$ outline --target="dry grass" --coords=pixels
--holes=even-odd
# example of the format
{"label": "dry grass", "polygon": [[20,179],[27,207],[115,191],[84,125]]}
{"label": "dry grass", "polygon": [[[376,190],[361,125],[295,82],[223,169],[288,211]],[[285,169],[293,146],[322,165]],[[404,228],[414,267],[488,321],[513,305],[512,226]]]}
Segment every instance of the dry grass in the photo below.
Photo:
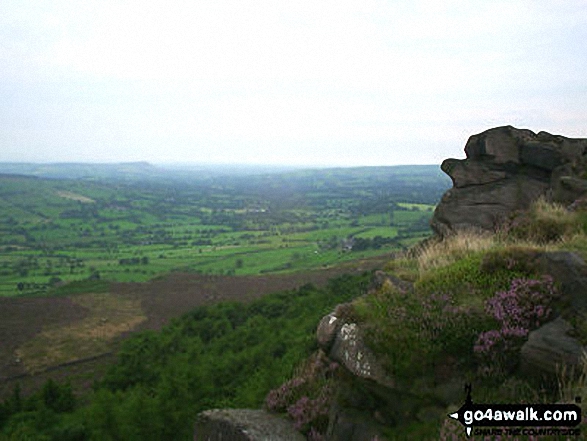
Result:
{"label": "dry grass", "polygon": [[541,198],[532,205],[533,212],[539,222],[558,224],[562,230],[561,239],[563,241],[578,234],[583,236],[582,226],[579,217],[579,213],[577,212],[567,210],[563,205],[556,203],[550,203]]}
{"label": "dry grass", "polygon": [[475,253],[489,249],[496,245],[496,237],[492,234],[474,231],[460,231],[439,242],[431,243],[422,249],[417,257],[418,266],[420,275],[434,269],[446,266],[456,261]]}
{"label": "dry grass", "polygon": [[504,229],[500,231],[498,235],[506,239],[523,239],[538,244],[554,244],[566,241],[571,237],[583,234],[581,215],[577,212],[573,212],[566,209],[563,205],[546,201],[544,198],[538,198],[530,207],[527,211],[523,212],[515,213],[508,222],[504,225]]}
{"label": "dry grass", "polygon": [[575,397],[580,397],[584,399],[587,395],[587,353],[584,352],[579,365],[577,368],[570,368],[565,365],[559,367],[557,375],[559,394],[559,401],[563,403],[575,403]]}
{"label": "dry grass", "polygon": [[140,300],[104,293],[102,294],[88,294],[71,298],[74,302],[89,309],[89,315],[82,320],[63,326],[47,328],[18,348],[16,354],[30,373],[36,373],[49,367],[101,354],[111,350],[111,344],[114,339],[123,333],[131,330],[147,318],[141,309]]}
{"label": "dry grass", "polygon": [[520,225],[501,230],[494,234],[472,230],[459,232],[447,237],[442,242],[430,242],[421,249],[417,256],[418,267],[420,275],[436,268],[442,267],[475,253],[498,247],[508,247],[512,246],[547,251],[571,247],[587,250],[587,237],[583,231],[578,213],[568,211],[563,205],[546,201],[544,198],[539,198],[523,216]]}
{"label": "dry grass", "polygon": [[401,257],[392,260],[384,266],[384,270],[390,273],[392,273],[397,277],[403,280],[414,282],[417,280],[418,274],[418,267],[417,262],[414,258]]}

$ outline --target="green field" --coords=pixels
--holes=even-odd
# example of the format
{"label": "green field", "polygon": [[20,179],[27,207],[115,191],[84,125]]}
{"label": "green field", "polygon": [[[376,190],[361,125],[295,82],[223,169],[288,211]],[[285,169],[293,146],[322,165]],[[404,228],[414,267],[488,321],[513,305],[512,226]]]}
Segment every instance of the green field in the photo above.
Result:
{"label": "green field", "polygon": [[[245,275],[309,270],[399,250],[428,234],[433,205],[448,186],[447,178],[435,167],[414,167],[410,174],[403,167],[381,167],[290,171],[277,173],[254,174],[174,173],[170,170],[150,169],[150,174],[128,174],[129,166],[101,173],[97,165],[84,178],[66,179],[58,174],[59,166],[52,166],[49,180],[37,169],[27,170],[37,176],[0,174],[0,296],[46,294],[67,282],[89,280],[142,282],[172,271],[196,272],[204,274]],[[61,175],[67,176],[67,165],[62,165]],[[84,175],[78,165],[72,174]]]}

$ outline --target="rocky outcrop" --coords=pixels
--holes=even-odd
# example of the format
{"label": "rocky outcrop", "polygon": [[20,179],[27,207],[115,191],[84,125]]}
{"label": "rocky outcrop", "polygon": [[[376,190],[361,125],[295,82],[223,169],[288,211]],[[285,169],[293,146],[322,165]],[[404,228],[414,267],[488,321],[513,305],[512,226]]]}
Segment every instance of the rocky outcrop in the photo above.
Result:
{"label": "rocky outcrop", "polygon": [[[329,358],[343,366],[353,375],[360,378],[370,380],[382,386],[394,388],[395,384],[394,380],[388,377],[375,355],[365,343],[362,330],[349,314],[353,307],[349,304],[341,304],[331,313],[323,317],[317,328],[316,337],[319,346]],[[378,286],[384,284],[388,277],[383,271],[377,271],[374,276],[373,285]]]}
{"label": "rocky outcrop", "polygon": [[[424,382],[415,387],[403,381],[398,381],[389,374],[379,360],[377,354],[369,348],[365,340],[362,325],[354,320],[348,304],[342,304],[322,319],[317,329],[316,335],[319,346],[329,359],[338,363],[344,373],[338,387],[338,398],[330,410],[328,429],[324,438],[329,441],[369,441],[373,439],[386,439],[382,434],[384,428],[410,420],[423,422],[437,420],[446,414],[446,406],[459,401],[462,397],[464,380],[452,366],[440,381]],[[389,283],[399,290],[412,291],[413,285],[378,270],[374,275],[373,285],[381,287]]]}
{"label": "rocky outcrop", "polygon": [[539,254],[538,267],[541,273],[551,275],[559,285],[561,293],[561,299],[558,313],[561,313],[566,319],[572,319],[579,315],[583,315],[587,316],[587,265],[579,255],[573,252],[561,251],[551,252]]}
{"label": "rocky outcrop", "polygon": [[332,347],[329,353],[330,358],[344,366],[349,372],[358,377],[371,380],[383,386],[390,387],[394,387],[394,382],[392,378],[387,377],[384,370],[371,350],[366,345],[363,340],[360,327],[355,323],[344,323],[337,331]]}
{"label": "rocky outcrop", "polygon": [[521,370],[526,374],[543,376],[553,378],[561,374],[560,370],[564,364],[567,369],[577,369],[587,348],[583,346],[577,337],[577,331],[570,322],[582,322],[587,315],[587,264],[575,253],[563,251],[538,253],[536,261],[537,267],[541,273],[551,275],[559,285],[560,295],[555,312],[556,318],[530,333],[528,339],[521,348],[520,361]]}
{"label": "rocky outcrop", "polygon": [[556,201],[570,203],[587,193],[587,180],[583,179],[587,162],[587,139],[574,139],[542,132],[536,134],[529,130],[516,129],[510,125],[492,129],[470,137],[465,147],[466,160],[448,159],[441,164],[441,169],[450,176],[453,182],[453,188],[446,192],[436,209],[431,224],[432,229],[441,237],[461,229],[471,229],[492,230],[509,213],[527,208],[531,202],[544,195]]}
{"label": "rocky outcrop", "polygon": [[[454,360],[438,358],[433,377],[422,377],[410,385],[394,378],[378,361],[378,354],[370,349],[363,337],[362,324],[354,320],[350,304],[343,304],[322,319],[317,330],[318,344],[329,358],[338,362],[348,375],[346,384],[354,387],[343,387],[343,406],[336,404],[331,410],[329,427],[326,438],[330,441],[367,439],[380,429],[380,424],[392,426],[398,422],[409,420],[424,423],[442,418],[448,406],[458,403],[463,397],[463,386],[466,381],[459,373]],[[581,323],[587,315],[587,265],[578,254],[564,251],[548,252],[526,250],[520,250],[507,258],[524,259],[525,268],[541,274],[551,275],[557,284],[558,291],[551,321],[532,331],[520,351],[518,368],[523,375],[532,376],[551,382],[560,377],[563,364],[567,374],[579,371],[587,347],[582,344],[587,336],[579,334],[572,323]],[[381,271],[376,271],[371,292],[390,284],[398,291],[409,292],[413,290],[413,285]],[[496,260],[488,257],[482,264],[485,271],[490,273]],[[370,407],[357,390],[361,392],[377,403],[376,408]]]}
{"label": "rocky outcrop", "polygon": [[194,436],[194,441],[304,441],[306,437],[295,431],[292,421],[279,416],[262,410],[244,409],[217,409],[203,412],[199,414],[195,425]]}
{"label": "rocky outcrop", "polygon": [[562,366],[569,368],[577,368],[581,362],[581,358],[584,354],[585,349],[576,338],[569,335],[573,330],[573,326],[565,320],[560,317],[531,332],[527,341],[521,348],[520,361],[522,372],[529,375],[545,375],[553,378],[561,373]]}

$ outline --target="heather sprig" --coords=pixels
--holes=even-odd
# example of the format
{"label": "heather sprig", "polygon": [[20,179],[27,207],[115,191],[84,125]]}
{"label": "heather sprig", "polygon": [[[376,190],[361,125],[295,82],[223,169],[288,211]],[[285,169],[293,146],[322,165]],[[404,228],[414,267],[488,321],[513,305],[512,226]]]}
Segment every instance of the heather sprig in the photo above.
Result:
{"label": "heather sprig", "polygon": [[512,281],[509,290],[498,292],[485,302],[485,312],[497,322],[498,328],[487,331],[480,334],[474,347],[474,351],[486,364],[479,371],[494,374],[496,370],[507,370],[508,365],[515,363],[517,352],[531,331],[535,329],[548,320],[552,313],[551,304],[557,293],[551,276],[543,276],[540,280],[519,278]]}
{"label": "heather sprig", "polygon": [[332,377],[339,367],[337,363],[331,361],[321,352],[317,352],[296,376],[270,392],[267,396],[265,402],[269,410],[279,412],[286,412],[292,419],[296,429],[307,434],[308,439],[318,441],[323,440],[323,434],[327,427],[329,410],[334,397],[334,391]]}
{"label": "heather sprig", "polygon": [[322,418],[322,427],[327,420],[330,406],[332,399],[332,388],[328,387],[324,387],[321,391],[318,397],[313,399],[306,396],[301,397],[298,401],[287,408],[288,415],[293,419],[295,428],[301,431],[313,429],[314,437],[318,433],[318,429],[314,426],[318,425],[318,420]]}
{"label": "heather sprig", "polygon": [[305,384],[307,380],[301,377],[296,377],[287,381],[277,388],[270,391],[265,399],[266,405],[269,410],[278,412],[280,411],[284,411],[287,407],[300,387]]}

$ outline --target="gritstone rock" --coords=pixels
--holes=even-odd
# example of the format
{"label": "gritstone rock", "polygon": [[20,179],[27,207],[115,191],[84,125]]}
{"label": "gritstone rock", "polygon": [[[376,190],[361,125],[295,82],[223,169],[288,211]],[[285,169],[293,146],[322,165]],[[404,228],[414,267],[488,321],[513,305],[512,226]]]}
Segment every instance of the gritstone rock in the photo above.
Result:
{"label": "gritstone rock", "polygon": [[558,202],[570,203],[587,193],[587,180],[583,179],[587,166],[587,139],[574,139],[542,132],[536,134],[529,130],[517,129],[511,126],[494,128],[470,137],[465,147],[466,159],[446,159],[440,168],[450,176],[454,187],[445,193],[433,216],[431,227],[438,235],[443,236],[462,229],[493,230],[502,219],[514,211],[525,209],[540,196],[547,196]]}

